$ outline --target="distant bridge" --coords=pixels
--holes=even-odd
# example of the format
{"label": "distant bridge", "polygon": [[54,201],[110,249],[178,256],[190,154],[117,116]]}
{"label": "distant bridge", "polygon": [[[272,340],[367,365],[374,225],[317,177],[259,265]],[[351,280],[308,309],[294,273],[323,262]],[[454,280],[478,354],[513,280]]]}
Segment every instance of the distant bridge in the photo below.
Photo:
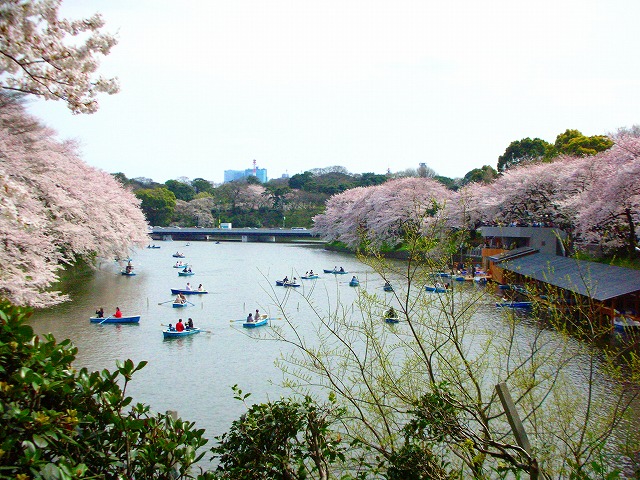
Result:
{"label": "distant bridge", "polygon": [[301,229],[267,228],[210,228],[192,227],[188,228],[176,227],[153,227],[150,233],[153,240],[229,240],[258,242],[299,241],[320,242],[317,236],[313,234],[311,230]]}

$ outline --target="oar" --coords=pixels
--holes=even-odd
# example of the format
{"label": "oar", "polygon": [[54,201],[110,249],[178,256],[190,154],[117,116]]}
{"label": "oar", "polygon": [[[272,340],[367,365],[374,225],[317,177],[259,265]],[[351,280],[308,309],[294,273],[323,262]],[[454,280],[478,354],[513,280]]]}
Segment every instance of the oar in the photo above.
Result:
{"label": "oar", "polygon": [[[230,323],[239,322],[245,322],[248,320],[244,319],[238,319],[236,320],[229,320]],[[283,318],[281,317],[267,317],[268,320],[283,320]]]}
{"label": "oar", "polygon": [[107,320],[112,317],[111,315],[105,318],[105,319],[100,322],[100,326],[101,325]]}
{"label": "oar", "polygon": [[173,299],[163,302],[158,303],[158,305],[161,305],[167,303],[172,302],[175,300]]}
{"label": "oar", "polygon": [[193,306],[195,306],[195,304],[189,301],[186,301],[186,303],[188,303],[192,305]]}

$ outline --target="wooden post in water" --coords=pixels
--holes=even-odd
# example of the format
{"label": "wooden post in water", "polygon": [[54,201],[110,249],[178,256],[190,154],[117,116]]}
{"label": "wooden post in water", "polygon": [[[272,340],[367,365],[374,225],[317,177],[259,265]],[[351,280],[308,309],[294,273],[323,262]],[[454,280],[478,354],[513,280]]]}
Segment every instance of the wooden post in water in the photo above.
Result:
{"label": "wooden post in water", "polygon": [[516,409],[515,404],[505,383],[503,382],[495,386],[497,392],[518,445],[529,455],[530,459],[529,473],[532,480],[538,480],[538,469],[537,460],[531,456],[532,452],[531,447],[526,432]]}

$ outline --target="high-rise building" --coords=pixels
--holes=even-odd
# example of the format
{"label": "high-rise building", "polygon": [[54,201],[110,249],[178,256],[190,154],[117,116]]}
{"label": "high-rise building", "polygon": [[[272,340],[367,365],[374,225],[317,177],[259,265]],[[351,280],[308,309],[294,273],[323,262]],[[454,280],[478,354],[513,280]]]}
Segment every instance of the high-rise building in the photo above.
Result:
{"label": "high-rise building", "polygon": [[249,168],[251,169],[239,170],[224,170],[224,183],[225,183],[240,179],[250,176],[256,176],[261,183],[266,183],[268,180],[267,173],[267,169],[259,168]]}

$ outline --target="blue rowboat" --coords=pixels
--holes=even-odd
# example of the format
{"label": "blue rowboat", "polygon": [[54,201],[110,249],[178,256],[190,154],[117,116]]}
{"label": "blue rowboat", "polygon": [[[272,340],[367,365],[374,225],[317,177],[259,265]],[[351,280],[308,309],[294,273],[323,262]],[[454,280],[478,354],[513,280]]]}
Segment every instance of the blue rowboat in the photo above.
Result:
{"label": "blue rowboat", "polygon": [[324,273],[339,274],[346,274],[349,272],[342,270],[333,270],[323,269]]}
{"label": "blue rowboat", "polygon": [[317,279],[320,277],[317,275],[310,275],[306,276],[301,276],[301,279],[308,280],[313,279]]}
{"label": "blue rowboat", "polygon": [[350,286],[354,287],[359,286],[360,282],[357,280],[352,280],[349,282],[349,286]]}
{"label": "blue rowboat", "polygon": [[185,263],[185,264],[178,265],[174,265],[173,268],[178,268],[185,269],[183,268],[188,267],[188,264]]}
{"label": "blue rowboat", "polygon": [[396,324],[399,323],[399,318],[395,317],[387,317],[384,319],[386,323],[392,324]]}
{"label": "blue rowboat", "polygon": [[175,258],[185,258],[185,255],[183,254],[173,254],[172,256]]}
{"label": "blue rowboat", "polygon": [[124,270],[122,270],[121,273],[122,275],[127,276],[135,276],[136,274],[135,272],[131,271],[132,272],[127,272]]}
{"label": "blue rowboat", "polygon": [[186,301],[185,303],[173,302],[173,308],[180,308],[187,307],[189,305]]}
{"label": "blue rowboat", "polygon": [[285,282],[281,280],[276,280],[276,286],[293,287],[298,287],[302,286],[298,283],[296,282]]}
{"label": "blue rowboat", "polygon": [[384,291],[388,292],[392,292],[394,291],[392,286],[390,285],[384,285],[383,288]]}
{"label": "blue rowboat", "polygon": [[158,249],[162,247],[154,245],[150,245],[146,248],[153,249]]}
{"label": "blue rowboat", "polygon": [[208,291],[193,290],[179,289],[171,289],[172,294],[174,295],[181,294],[179,293],[186,295],[193,295],[208,294]]}
{"label": "blue rowboat", "polygon": [[438,287],[426,285],[425,288],[426,291],[429,292],[439,293],[443,293],[447,291],[447,289],[442,287]]}
{"label": "blue rowboat", "polygon": [[177,275],[182,276],[190,276],[194,275],[194,272],[184,272],[182,271],[177,273],[179,274]]}
{"label": "blue rowboat", "polygon": [[175,338],[188,336],[200,333],[201,331],[199,328],[195,327],[193,328],[184,330],[179,332],[175,330],[163,330],[163,338]]}
{"label": "blue rowboat", "polygon": [[251,322],[244,322],[243,325],[244,328],[254,328],[259,327],[265,325],[267,325],[269,319],[267,315],[262,315],[264,316],[261,316],[260,320]]}
{"label": "blue rowboat", "polygon": [[135,316],[124,316],[117,318],[112,316],[106,317],[90,317],[90,323],[97,323],[104,324],[108,323],[113,324],[117,323],[122,324],[137,324],[140,319],[140,315]]}
{"label": "blue rowboat", "polygon": [[527,309],[532,308],[532,302],[528,301],[505,301],[501,302],[497,302],[495,307],[512,308],[518,308]]}

